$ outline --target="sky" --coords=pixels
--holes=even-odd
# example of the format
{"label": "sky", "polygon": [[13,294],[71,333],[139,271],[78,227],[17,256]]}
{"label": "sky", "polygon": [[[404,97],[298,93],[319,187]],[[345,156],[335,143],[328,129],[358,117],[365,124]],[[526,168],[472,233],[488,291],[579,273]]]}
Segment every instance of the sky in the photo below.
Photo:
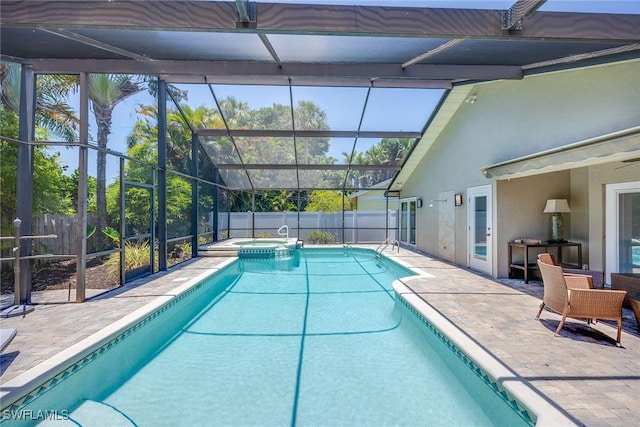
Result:
{"label": "sky", "polygon": [[[442,0],[438,1],[426,0],[257,0],[257,2],[313,4],[354,5],[366,6],[433,7],[468,8],[494,9],[501,10],[510,8],[516,0],[490,0],[468,0],[464,1],[454,0]],[[569,11],[595,13],[640,13],[640,0],[549,0],[538,10],[545,11],[560,11],[565,12]]]}

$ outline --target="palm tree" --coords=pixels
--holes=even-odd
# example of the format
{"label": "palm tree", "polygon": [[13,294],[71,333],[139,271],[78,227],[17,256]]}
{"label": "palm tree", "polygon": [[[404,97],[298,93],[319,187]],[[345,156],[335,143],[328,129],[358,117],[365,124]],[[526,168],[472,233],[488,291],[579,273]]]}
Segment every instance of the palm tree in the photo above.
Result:
{"label": "palm tree", "polygon": [[[39,75],[36,81],[37,88],[36,93],[36,123],[40,126],[49,130],[66,141],[73,141],[78,139],[77,133],[79,120],[67,100],[70,93],[76,90],[78,82],[77,76],[73,75]],[[0,101],[12,112],[19,114],[20,90],[20,64],[9,62],[0,62]]]}
{"label": "palm tree", "polygon": [[[111,132],[113,111],[117,104],[134,94],[144,89],[138,80],[134,76],[119,74],[91,74],[88,79],[88,92],[97,125],[97,143],[98,147],[97,158],[96,201],[97,226],[98,230],[102,230],[107,226],[106,191],[106,150],[108,143],[108,137]],[[102,245],[104,239],[99,235],[97,244]]]}
{"label": "palm tree", "polygon": [[239,100],[232,96],[225,98],[220,101],[220,106],[221,112],[230,128],[237,129],[249,128],[251,124],[252,113],[250,109],[248,103]]}
{"label": "palm tree", "polygon": [[[326,121],[326,113],[322,110],[314,103],[310,101],[306,101],[300,100],[294,110],[295,124],[296,130],[328,130],[329,127]],[[319,156],[324,156],[328,150],[329,146],[329,138],[301,138],[300,142],[302,146],[298,148],[298,163],[305,164],[310,164],[312,158]]]}
{"label": "palm tree", "polygon": [[188,172],[190,167],[191,157],[191,134],[189,130],[189,124],[195,128],[206,129],[224,129],[224,124],[220,116],[217,111],[203,106],[198,106],[195,109],[184,103],[181,107],[182,113],[174,109],[167,111],[167,155],[168,161],[173,169],[183,172]]}
{"label": "palm tree", "polygon": [[[66,75],[40,75],[36,80],[36,125],[38,129],[50,131],[65,141],[77,140],[78,120],[72,109],[66,101],[69,93],[75,89],[78,77]],[[61,166],[59,153],[50,154],[47,147],[37,146],[33,148],[34,163],[33,178],[33,210],[37,213],[45,212],[66,213],[74,208],[70,198],[66,197],[63,189],[68,181],[64,173],[65,167]],[[20,103],[21,68],[20,64],[9,62],[0,62],[0,120],[1,136],[19,139],[18,122]],[[7,141],[0,141],[0,227],[5,226],[10,227],[11,221],[15,216],[17,187],[17,146]],[[48,132],[39,131],[37,135],[48,135]],[[69,192],[73,193],[72,187]]]}

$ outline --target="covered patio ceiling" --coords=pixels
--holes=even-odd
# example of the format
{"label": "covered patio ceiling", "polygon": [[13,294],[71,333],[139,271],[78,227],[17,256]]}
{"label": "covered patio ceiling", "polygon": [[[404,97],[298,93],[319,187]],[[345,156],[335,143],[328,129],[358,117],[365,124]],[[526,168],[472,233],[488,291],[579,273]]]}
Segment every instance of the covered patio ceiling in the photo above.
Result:
{"label": "covered patio ceiling", "polygon": [[[634,10],[630,13],[592,13],[544,11],[545,1],[519,0],[500,9],[466,9],[454,7],[419,7],[430,2],[414,1],[411,7],[398,7],[394,1],[366,5],[274,3],[238,0],[232,1],[0,1],[0,51],[3,59],[31,66],[36,73],[120,73],[153,75],[189,91],[188,103],[204,102],[218,111],[223,123],[210,129],[190,123],[210,161],[222,171],[227,188],[250,190],[281,189],[367,189],[389,179],[391,184],[426,131],[434,113],[453,86],[502,79],[522,79],[525,75],[612,61],[640,57],[640,14]],[[222,100],[230,96],[249,103],[255,111],[266,105],[284,106],[289,119],[273,127],[259,125],[236,128]],[[315,128],[301,118],[299,105],[310,100],[326,115],[324,125]],[[408,149],[399,148],[390,156],[374,157],[383,140],[410,140]]]}

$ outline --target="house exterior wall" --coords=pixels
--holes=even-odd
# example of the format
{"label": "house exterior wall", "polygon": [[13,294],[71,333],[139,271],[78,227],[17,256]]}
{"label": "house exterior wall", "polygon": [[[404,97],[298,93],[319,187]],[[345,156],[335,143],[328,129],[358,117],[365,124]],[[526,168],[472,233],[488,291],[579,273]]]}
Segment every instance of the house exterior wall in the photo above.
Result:
{"label": "house exterior wall", "polygon": [[570,207],[572,212],[565,217],[570,221],[569,226],[565,231],[572,241],[577,242],[582,244],[583,265],[586,264],[590,267],[597,270],[597,263],[592,265],[590,254],[593,245],[601,245],[600,241],[595,240],[592,246],[591,240],[592,238],[596,239],[598,236],[591,233],[589,225],[591,206],[592,204],[590,200],[588,179],[589,171],[589,167],[584,167],[570,170],[570,199],[571,203]]}
{"label": "house exterior wall", "polygon": [[[363,195],[359,196],[352,201],[352,208],[359,210],[387,210],[387,199],[384,195],[384,191],[372,190]],[[388,209],[393,210],[398,210],[398,199],[394,197],[390,197],[388,201]]]}
{"label": "house exterior wall", "polygon": [[[589,263],[591,268],[603,268],[603,183],[640,179],[636,166],[619,169],[620,162],[501,181],[485,178],[481,172],[481,167],[640,125],[640,60],[627,62],[530,76],[518,81],[500,81],[476,85],[471,91],[477,98],[474,104],[462,102],[448,124],[403,187],[401,197],[422,197],[426,206],[417,212],[417,249],[438,256],[439,224],[438,209],[427,207],[430,199],[437,199],[442,192],[465,193],[469,187],[491,184],[493,188],[493,276],[500,277],[508,275],[507,242],[520,237],[548,239],[550,231],[550,215],[542,213],[547,198],[568,198],[573,212],[565,217],[565,237],[583,243],[583,263]],[[464,206],[455,208],[455,249],[450,260],[461,265],[467,265],[467,212]]]}

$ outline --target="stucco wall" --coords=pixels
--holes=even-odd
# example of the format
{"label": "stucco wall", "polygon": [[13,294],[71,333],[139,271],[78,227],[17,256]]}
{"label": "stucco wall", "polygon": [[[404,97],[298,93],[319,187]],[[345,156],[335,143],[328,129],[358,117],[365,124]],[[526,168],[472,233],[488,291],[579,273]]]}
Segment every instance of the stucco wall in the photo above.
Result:
{"label": "stucco wall", "polygon": [[[387,210],[387,199],[384,195],[384,191],[372,190],[364,195],[357,197],[355,201],[353,208],[359,210]],[[398,198],[391,197],[388,201],[388,209],[393,210],[397,210],[399,205]]]}
{"label": "stucco wall", "polygon": [[590,209],[591,204],[589,194],[589,187],[588,178],[589,168],[578,168],[570,171],[570,179],[571,193],[570,203],[571,213],[567,215],[570,221],[569,229],[565,227],[565,232],[568,233],[568,239],[575,242],[582,244],[583,258],[583,264],[588,264],[589,268],[597,269],[592,264],[590,250],[592,237],[596,239],[600,236],[592,236],[590,232],[589,219],[591,214]]}
{"label": "stucco wall", "polygon": [[[428,208],[428,201],[447,191],[466,194],[466,188],[481,185],[494,184],[494,201],[494,277],[507,274],[506,243],[510,239],[545,233],[550,229],[549,216],[541,213],[545,200],[554,194],[577,197],[571,208],[576,211],[565,219],[565,234],[590,244],[583,251],[588,255],[597,236],[602,236],[601,227],[594,224],[597,207],[593,203],[594,192],[600,195],[602,181],[623,179],[618,174],[631,172],[613,172],[613,166],[592,167],[502,182],[485,178],[480,171],[482,167],[627,128],[640,125],[640,61],[531,76],[519,81],[502,81],[476,85],[471,92],[477,96],[475,104],[461,102],[456,112],[402,189],[402,197],[422,197],[426,206],[417,212],[417,248],[431,254],[438,255],[438,209]],[[467,216],[465,207],[455,207],[455,263],[466,265]],[[588,256],[592,268],[597,267],[600,256],[597,252]],[[504,224],[500,221],[518,217]],[[603,219],[600,206],[600,224]]]}
{"label": "stucco wall", "polygon": [[[462,157],[464,165],[467,152],[473,151],[474,147],[467,148],[462,141],[466,141],[466,128],[463,123],[458,125],[451,123],[445,130],[447,144],[437,142],[418,166],[403,188],[401,198],[417,196],[423,199],[423,208],[417,209],[417,248],[428,253],[438,256],[440,254],[439,241],[440,204],[445,202],[436,202],[429,208],[430,200],[441,200],[440,193],[462,193],[471,183],[479,181],[484,184],[488,182],[480,172],[479,168],[462,169],[456,166],[456,158]],[[466,264],[466,206],[454,207],[455,236],[453,248],[448,247],[448,253],[453,255],[452,261],[462,264]],[[441,218],[444,222],[449,223],[449,218]],[[449,204],[453,205],[454,200],[446,200]],[[458,122],[457,115],[451,122]],[[457,154],[466,151],[461,157]]]}
{"label": "stucco wall", "polygon": [[[570,174],[568,170],[539,176],[500,181],[497,184],[497,200],[495,212],[497,223],[497,248],[495,252],[497,259],[497,277],[508,277],[508,242],[521,238],[547,240],[551,238],[551,215],[542,213],[547,199],[571,199]],[[565,239],[574,241],[571,231],[573,220],[573,214],[563,214]],[[570,206],[573,212],[575,206]]]}
{"label": "stucco wall", "polygon": [[499,146],[499,150],[491,150],[490,161],[495,163],[635,126],[640,125],[640,60],[635,62],[527,77],[521,81],[506,81],[477,86],[477,102],[471,107],[481,107],[482,112],[477,114],[484,121],[477,126],[484,139],[494,140],[494,147]]}

